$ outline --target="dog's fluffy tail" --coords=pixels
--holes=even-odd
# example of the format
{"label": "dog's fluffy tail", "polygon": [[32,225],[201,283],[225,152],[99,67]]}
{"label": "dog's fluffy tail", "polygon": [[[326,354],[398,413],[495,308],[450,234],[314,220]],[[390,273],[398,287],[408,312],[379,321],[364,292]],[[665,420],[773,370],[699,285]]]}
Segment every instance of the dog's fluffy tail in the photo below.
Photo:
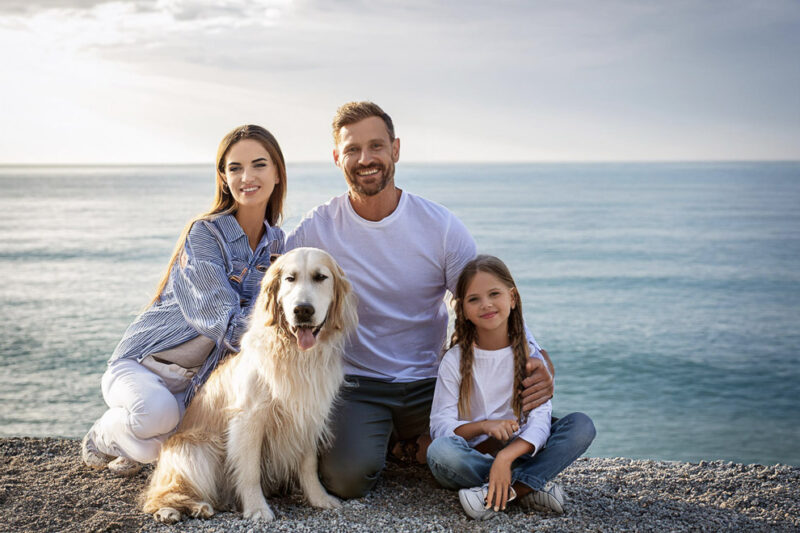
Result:
{"label": "dog's fluffy tail", "polygon": [[226,508],[228,505],[222,468],[224,443],[195,431],[187,431],[172,436],[163,447],[155,470],[146,491],[143,496],[142,508],[144,512],[154,514],[163,509],[172,509],[182,514],[197,517],[210,517],[216,509]]}

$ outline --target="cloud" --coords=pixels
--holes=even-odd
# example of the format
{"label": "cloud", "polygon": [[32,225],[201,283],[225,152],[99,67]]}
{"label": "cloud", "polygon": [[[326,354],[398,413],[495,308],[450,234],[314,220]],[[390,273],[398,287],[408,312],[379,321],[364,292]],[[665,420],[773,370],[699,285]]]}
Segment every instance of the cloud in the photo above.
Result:
{"label": "cloud", "polygon": [[171,36],[203,31],[211,32],[230,31],[242,28],[263,28],[274,24],[280,17],[283,10],[290,4],[290,0],[196,0],[123,0],[109,1],[75,0],[67,4],[63,2],[37,1],[30,4],[14,3],[0,10],[0,26],[28,31],[36,38],[53,31],[60,43],[77,43],[78,48],[126,43],[148,43],[152,46],[164,42],[169,42]]}
{"label": "cloud", "polygon": [[[217,137],[217,128],[261,117],[296,139],[302,158],[328,157],[329,140],[326,128],[315,138],[307,133],[328,122],[337,104],[354,99],[373,99],[396,115],[405,154],[423,154],[422,158],[553,159],[656,158],[701,157],[705,146],[718,159],[724,153],[797,153],[790,139],[800,137],[800,34],[800,2],[783,0],[760,3],[732,0],[658,2],[565,0],[560,2],[463,0],[459,2],[361,0],[150,0],[50,2],[34,0],[30,3],[13,2],[0,9],[0,48],[16,51],[3,61],[13,72],[26,72],[9,91],[20,98],[34,93],[49,101],[51,114],[73,105],[70,120],[93,102],[114,101],[117,107],[107,115],[147,130],[147,107],[158,108],[161,115],[202,128],[188,103],[204,106],[195,112],[209,118],[207,137]],[[138,115],[117,109],[153,101]],[[87,83],[97,94],[86,100]],[[161,116],[149,120],[166,128]]]}
{"label": "cloud", "polygon": [[67,4],[62,0],[5,0],[0,5],[0,13],[17,15],[22,14],[33,14],[40,11],[50,9],[89,9],[97,5],[102,4],[107,2],[107,0],[72,0]]}

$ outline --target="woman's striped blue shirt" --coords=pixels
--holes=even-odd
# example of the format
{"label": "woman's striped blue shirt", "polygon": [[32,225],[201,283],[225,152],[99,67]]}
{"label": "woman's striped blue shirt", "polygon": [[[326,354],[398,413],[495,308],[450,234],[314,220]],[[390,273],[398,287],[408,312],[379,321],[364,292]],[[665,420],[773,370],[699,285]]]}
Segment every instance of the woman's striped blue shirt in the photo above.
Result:
{"label": "woman's striped blue shirt", "polygon": [[159,300],[138,316],[128,328],[108,363],[124,358],[134,358],[139,362],[148,355],[173,348],[201,334],[215,342],[215,347],[193,379],[186,396],[187,405],[197,390],[228,352],[238,352],[240,339],[246,329],[252,306],[258,294],[262,277],[272,261],[270,257],[284,252],[284,233],[279,227],[272,227],[265,221],[266,231],[255,250],[251,249],[246,235],[232,214],[215,217],[194,222],[188,234],[183,253],[172,267],[168,282]]}

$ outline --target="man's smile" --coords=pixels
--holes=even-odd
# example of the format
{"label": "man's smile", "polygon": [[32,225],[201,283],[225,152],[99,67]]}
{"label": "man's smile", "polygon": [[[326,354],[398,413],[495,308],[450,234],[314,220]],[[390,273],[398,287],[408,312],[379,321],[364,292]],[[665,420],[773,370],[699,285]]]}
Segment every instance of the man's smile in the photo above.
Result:
{"label": "man's smile", "polygon": [[357,175],[361,177],[367,177],[375,174],[379,172],[381,168],[375,167],[371,167],[355,171]]}

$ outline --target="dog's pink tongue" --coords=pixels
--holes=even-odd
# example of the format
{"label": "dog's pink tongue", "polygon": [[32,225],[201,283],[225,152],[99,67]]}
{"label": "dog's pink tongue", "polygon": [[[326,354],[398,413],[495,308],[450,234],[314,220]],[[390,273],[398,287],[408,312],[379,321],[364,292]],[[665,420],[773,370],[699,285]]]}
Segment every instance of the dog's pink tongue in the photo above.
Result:
{"label": "dog's pink tongue", "polygon": [[304,351],[309,349],[313,347],[316,341],[311,328],[302,327],[297,329],[296,334],[297,339],[299,348]]}

